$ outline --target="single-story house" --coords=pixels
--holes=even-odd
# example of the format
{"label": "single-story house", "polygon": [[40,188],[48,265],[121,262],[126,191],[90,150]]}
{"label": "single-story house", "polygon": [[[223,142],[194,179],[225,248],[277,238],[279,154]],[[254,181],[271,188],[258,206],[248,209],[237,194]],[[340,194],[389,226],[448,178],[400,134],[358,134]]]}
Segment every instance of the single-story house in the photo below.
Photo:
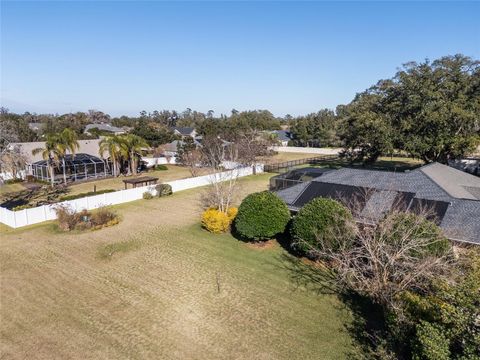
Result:
{"label": "single-story house", "polygon": [[[76,152],[75,156],[67,155],[66,159],[66,164],[68,168],[68,173],[69,179],[73,181],[93,177],[100,177],[108,175],[111,170],[107,163],[107,159],[103,159],[99,153],[99,143],[102,139],[94,139],[90,140],[78,140],[79,148]],[[46,160],[43,158],[41,153],[33,154],[34,149],[43,149],[45,146],[45,142],[24,142],[20,143],[10,143],[9,148],[18,150],[26,158],[26,175],[32,175],[41,180],[48,180],[50,176]],[[55,178],[63,178],[63,170],[55,169]]]}
{"label": "single-story house", "polygon": [[292,212],[297,212],[307,203],[317,197],[327,197],[339,200],[355,210],[354,214],[358,222],[369,224],[375,223],[388,211],[395,209],[404,211],[423,212],[427,211],[429,218],[440,226],[448,238],[455,241],[480,244],[480,178],[440,163],[433,163],[411,171],[401,172],[391,172],[348,168],[344,168],[325,172],[312,180],[298,183],[290,187],[278,190],[277,194],[285,201]]}
{"label": "single-story house", "polygon": [[106,132],[111,133],[114,135],[120,135],[125,133],[126,131],[122,128],[116,127],[110,124],[106,123],[93,123],[86,125],[84,132],[84,133],[89,134],[91,134],[91,130],[93,129],[97,129],[102,132]]}

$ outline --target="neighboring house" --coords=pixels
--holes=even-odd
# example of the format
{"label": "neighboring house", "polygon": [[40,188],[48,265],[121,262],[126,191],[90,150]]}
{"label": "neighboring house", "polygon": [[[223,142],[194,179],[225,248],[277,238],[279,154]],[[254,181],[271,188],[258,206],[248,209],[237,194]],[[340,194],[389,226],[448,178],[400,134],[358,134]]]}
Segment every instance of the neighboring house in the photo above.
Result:
{"label": "neighboring house", "polygon": [[282,147],[283,146],[288,146],[288,144],[291,139],[291,135],[290,131],[286,130],[275,130],[271,132],[276,136]]}
{"label": "neighboring house", "polygon": [[192,127],[173,127],[172,129],[175,135],[179,136],[183,139],[186,137],[190,137],[194,139],[196,138],[197,134],[196,130]]}
{"label": "neighboring house", "polygon": [[122,128],[116,127],[110,124],[106,123],[94,123],[86,125],[84,132],[84,133],[89,134],[91,134],[92,129],[97,129],[101,132],[106,132],[111,133],[114,135],[120,135],[125,133],[125,130]]}
{"label": "neighboring house", "polygon": [[[105,176],[106,171],[105,166],[105,159],[102,159],[99,154],[99,143],[102,139],[94,139],[90,140],[78,140],[79,148],[76,152],[75,158],[70,155],[67,156],[67,162],[72,163],[71,167],[77,171],[70,171],[73,180],[89,177]],[[33,175],[38,178],[44,180],[48,179],[49,175],[46,168],[46,162],[43,158],[41,153],[32,154],[33,150],[45,147],[45,142],[25,142],[21,143],[10,143],[9,147],[13,149],[17,148],[27,161],[26,170],[26,175]],[[60,172],[57,177],[61,178]]]}
{"label": "neighboring house", "polygon": [[[33,156],[32,151],[36,149],[45,147],[45,142],[20,142],[18,143],[10,143],[9,146],[11,148],[18,148],[25,157],[27,159],[27,163],[31,164],[37,161],[43,160],[41,152]],[[78,140],[79,146],[77,153],[83,153],[95,156],[99,156],[99,143],[102,139],[92,139],[90,140]]]}
{"label": "neighboring house", "polygon": [[404,211],[421,212],[427,210],[431,213],[429,218],[437,223],[443,230],[446,236],[452,240],[480,244],[480,178],[475,176],[439,163],[433,163],[417,169],[401,173],[347,168],[325,172],[311,181],[303,182],[276,192],[286,203],[291,211],[296,212],[311,200],[317,197],[328,197],[343,201],[348,206],[352,206],[352,200],[355,200],[356,220],[367,224],[375,223],[388,211],[395,209]]}
{"label": "neighboring house", "polygon": [[[180,140],[175,140],[170,143],[168,143],[164,145],[162,145],[163,151],[163,156],[169,157],[173,157],[177,155],[178,149],[180,147],[184,144],[184,141]],[[195,140],[194,143],[197,147],[197,148],[201,146],[199,142]]]}

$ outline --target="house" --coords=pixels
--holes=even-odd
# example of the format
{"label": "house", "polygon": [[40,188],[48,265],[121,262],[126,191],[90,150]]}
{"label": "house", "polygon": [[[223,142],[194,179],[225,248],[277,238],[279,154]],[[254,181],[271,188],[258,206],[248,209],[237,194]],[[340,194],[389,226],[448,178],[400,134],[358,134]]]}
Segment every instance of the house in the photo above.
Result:
{"label": "house", "polygon": [[327,197],[339,200],[355,210],[354,214],[358,222],[369,224],[377,222],[387,211],[395,209],[403,211],[410,211],[418,213],[427,211],[429,219],[436,222],[443,230],[445,235],[451,240],[470,243],[480,244],[480,178],[475,176],[439,163],[433,163],[411,171],[394,173],[381,171],[347,168],[325,172],[311,181],[301,182],[293,186],[277,191],[278,195],[285,201],[292,212],[297,212],[309,201],[317,197]]}
{"label": "house", "polygon": [[106,123],[92,123],[87,125],[86,126],[84,132],[84,133],[89,134],[91,134],[92,130],[95,129],[100,132],[103,133],[110,133],[114,135],[120,135],[125,133],[126,131],[122,128],[116,127],[110,124]]}
{"label": "house", "polygon": [[[65,160],[68,168],[69,179],[74,181],[86,178],[104,176],[108,175],[109,171],[106,159],[102,159],[99,153],[99,144],[102,139],[93,139],[91,140],[78,140],[79,147],[76,152],[75,156],[67,155]],[[43,149],[45,146],[45,142],[25,142],[21,143],[10,143],[8,148],[17,149],[23,155],[26,160],[26,174],[31,175],[42,180],[48,180],[50,176],[48,172],[47,162],[43,158],[41,153],[33,154],[34,149]],[[61,178],[64,174],[58,169],[56,169],[55,177]],[[64,165],[60,164],[60,167]]]}
{"label": "house", "polygon": [[288,144],[291,139],[291,135],[290,131],[286,130],[275,130],[271,132],[276,136],[282,147],[283,146],[288,146]]}
{"label": "house", "polygon": [[196,130],[192,127],[173,127],[172,129],[175,135],[176,135],[182,138],[183,139],[188,136],[194,139],[196,138],[197,134]]}
{"label": "house", "polygon": [[[180,148],[184,143],[184,141],[180,140],[175,140],[171,142],[164,145],[162,145],[163,153],[162,155],[166,157],[175,157],[177,154],[179,146]],[[202,145],[198,142],[199,141],[194,140],[194,144],[198,147]]]}

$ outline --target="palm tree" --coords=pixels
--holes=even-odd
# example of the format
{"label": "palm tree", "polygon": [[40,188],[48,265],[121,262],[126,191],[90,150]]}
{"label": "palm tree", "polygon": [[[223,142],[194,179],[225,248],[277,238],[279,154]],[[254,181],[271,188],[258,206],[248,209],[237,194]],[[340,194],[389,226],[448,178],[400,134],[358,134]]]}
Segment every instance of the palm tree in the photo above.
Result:
{"label": "palm tree", "polygon": [[74,157],[76,151],[79,147],[76,134],[73,130],[66,128],[59,134],[48,134],[46,140],[44,148],[37,148],[32,151],[33,156],[34,155],[42,152],[42,157],[47,161],[47,165],[49,169],[52,187],[54,184],[54,167],[62,160],[64,183],[67,184],[66,173],[66,167],[65,158],[69,150]]}
{"label": "palm tree", "polygon": [[59,163],[61,156],[58,145],[59,143],[59,136],[56,134],[49,134],[46,136],[46,140],[44,148],[37,148],[32,151],[33,156],[41,152],[42,158],[47,161],[47,165],[49,170],[51,185],[54,186],[54,166]]}
{"label": "palm tree", "polygon": [[64,183],[67,184],[66,173],[66,167],[65,158],[69,150],[73,158],[76,152],[79,148],[79,144],[77,140],[78,138],[76,132],[69,128],[65,128],[59,135],[59,142],[58,146],[60,150],[61,157],[63,164],[63,171]]}
{"label": "palm tree", "polygon": [[99,144],[99,153],[101,157],[104,157],[104,153],[107,152],[113,164],[113,175],[116,176],[118,175],[119,165],[119,161],[125,154],[123,145],[122,138],[118,136],[107,136],[101,140]]}
{"label": "palm tree", "polygon": [[136,175],[137,173],[138,158],[140,153],[143,148],[148,148],[149,146],[147,142],[142,138],[136,135],[130,134],[126,134],[128,135],[121,136],[122,145],[121,146],[127,153],[130,166],[132,174]]}

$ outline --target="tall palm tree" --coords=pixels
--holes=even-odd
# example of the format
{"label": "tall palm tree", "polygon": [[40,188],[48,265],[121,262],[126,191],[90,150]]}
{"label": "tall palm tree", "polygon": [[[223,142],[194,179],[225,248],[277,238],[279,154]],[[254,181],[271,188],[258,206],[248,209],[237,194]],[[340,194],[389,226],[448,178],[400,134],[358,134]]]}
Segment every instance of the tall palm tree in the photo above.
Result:
{"label": "tall palm tree", "polygon": [[138,159],[142,149],[149,147],[148,143],[142,138],[136,135],[128,134],[121,137],[122,141],[122,146],[128,154],[128,158],[132,174],[135,175],[137,174]]}
{"label": "tall palm tree", "polygon": [[32,154],[35,155],[41,152],[43,160],[46,160],[50,176],[51,185],[54,186],[54,168],[59,162],[61,158],[61,154],[58,147],[59,141],[59,136],[56,134],[48,134],[46,137],[45,147],[41,148],[37,148],[32,151]]}
{"label": "tall palm tree", "polygon": [[99,144],[99,154],[103,159],[105,152],[107,152],[113,164],[113,175],[117,176],[119,172],[119,162],[121,158],[125,155],[124,147],[122,147],[123,143],[121,137],[117,136],[107,136],[101,140]]}
{"label": "tall palm tree", "polygon": [[69,128],[65,128],[59,135],[59,143],[58,145],[60,152],[63,165],[63,171],[64,183],[67,184],[66,173],[66,164],[65,160],[68,150],[71,154],[73,158],[76,152],[79,148],[79,144],[77,140],[78,138],[76,132]]}
{"label": "tall palm tree", "polygon": [[46,140],[44,148],[33,149],[32,154],[36,154],[41,153],[43,158],[47,161],[47,165],[49,169],[51,184],[54,185],[54,167],[59,164],[60,160],[62,162],[64,182],[65,184],[67,183],[66,174],[66,165],[65,158],[69,150],[73,157],[79,146],[76,133],[72,130],[66,127],[60,134],[48,134]]}

